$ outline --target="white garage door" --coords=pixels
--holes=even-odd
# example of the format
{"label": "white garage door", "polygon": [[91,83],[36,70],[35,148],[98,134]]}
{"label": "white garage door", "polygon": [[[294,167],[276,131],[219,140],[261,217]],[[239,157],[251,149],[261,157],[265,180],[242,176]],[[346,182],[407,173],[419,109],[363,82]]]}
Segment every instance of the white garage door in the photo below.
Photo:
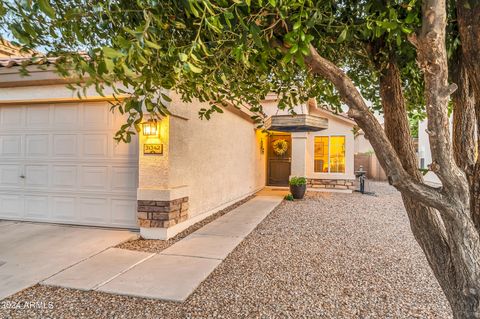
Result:
{"label": "white garage door", "polygon": [[116,130],[122,123],[121,116],[110,113],[108,102],[100,103],[74,103],[19,106],[0,106],[0,219],[5,219],[116,227],[136,227],[136,192],[138,180],[138,143],[136,139],[130,144],[117,144],[112,138]]}

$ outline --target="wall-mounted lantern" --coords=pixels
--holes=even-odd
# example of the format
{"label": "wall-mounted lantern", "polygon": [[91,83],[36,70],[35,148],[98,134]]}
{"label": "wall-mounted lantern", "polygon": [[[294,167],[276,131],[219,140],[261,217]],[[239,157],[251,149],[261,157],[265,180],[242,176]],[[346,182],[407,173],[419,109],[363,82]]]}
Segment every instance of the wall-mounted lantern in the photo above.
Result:
{"label": "wall-mounted lantern", "polygon": [[146,136],[158,136],[158,125],[159,123],[154,119],[150,119],[146,122],[144,122],[142,123],[143,129],[143,135]]}

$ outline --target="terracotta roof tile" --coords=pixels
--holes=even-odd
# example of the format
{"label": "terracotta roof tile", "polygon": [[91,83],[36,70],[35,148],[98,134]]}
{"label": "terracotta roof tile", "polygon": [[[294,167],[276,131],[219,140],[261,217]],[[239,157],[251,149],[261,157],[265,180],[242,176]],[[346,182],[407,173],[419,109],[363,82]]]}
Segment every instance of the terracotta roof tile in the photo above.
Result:
{"label": "terracotta roof tile", "polygon": [[7,58],[0,58],[0,67],[8,68],[16,66],[29,65],[43,65],[54,64],[58,58],[54,57],[52,58],[40,57],[36,58],[26,57],[11,57]]}

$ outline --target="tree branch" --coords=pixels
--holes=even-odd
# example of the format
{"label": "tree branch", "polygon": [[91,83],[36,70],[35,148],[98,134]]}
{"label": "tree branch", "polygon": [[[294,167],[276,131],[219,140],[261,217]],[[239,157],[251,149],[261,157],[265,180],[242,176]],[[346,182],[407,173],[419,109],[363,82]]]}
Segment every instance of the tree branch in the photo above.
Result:
{"label": "tree branch", "polygon": [[390,183],[398,189],[407,194],[412,198],[418,199],[428,206],[436,208],[440,208],[444,211],[445,206],[451,206],[444,193],[436,189],[416,181],[406,172],[385,133],[382,127],[370,111],[363,98],[349,77],[338,67],[330,61],[320,56],[314,47],[310,45],[310,55],[305,58],[305,62],[310,68],[312,72],[321,76],[327,79],[333,83],[343,100],[349,107],[348,115],[353,118],[369,137],[372,145],[380,162],[387,173]]}
{"label": "tree branch", "polygon": [[469,202],[468,185],[465,175],[458,167],[454,161],[450,137],[448,111],[449,96],[457,87],[448,84],[448,68],[446,48],[445,44],[446,12],[445,1],[431,0],[425,0],[422,4],[422,29],[414,42],[417,49],[419,66],[424,71],[426,106],[430,146],[432,155],[432,166],[436,168],[436,173],[447,192],[458,195],[464,207],[467,207]]}

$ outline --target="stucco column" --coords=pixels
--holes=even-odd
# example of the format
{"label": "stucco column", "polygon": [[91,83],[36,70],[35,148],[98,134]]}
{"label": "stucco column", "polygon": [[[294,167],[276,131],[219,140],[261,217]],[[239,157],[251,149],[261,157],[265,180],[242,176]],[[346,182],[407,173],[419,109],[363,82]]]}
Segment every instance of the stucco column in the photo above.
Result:
{"label": "stucco column", "polygon": [[[189,197],[189,191],[188,187],[171,187],[171,152],[172,148],[171,141],[171,117],[166,117],[159,124],[159,134],[152,136],[144,136],[141,132],[139,135],[139,183],[137,191],[137,219],[141,236],[147,239],[167,239],[175,235],[179,230],[174,227],[188,219]],[[162,151],[152,154],[149,149],[153,147]]]}
{"label": "stucco column", "polygon": [[291,172],[291,176],[301,176],[306,177],[307,171],[306,167],[307,165],[306,161],[307,147],[307,138],[308,132],[299,132],[291,134],[292,140],[292,151]]}

